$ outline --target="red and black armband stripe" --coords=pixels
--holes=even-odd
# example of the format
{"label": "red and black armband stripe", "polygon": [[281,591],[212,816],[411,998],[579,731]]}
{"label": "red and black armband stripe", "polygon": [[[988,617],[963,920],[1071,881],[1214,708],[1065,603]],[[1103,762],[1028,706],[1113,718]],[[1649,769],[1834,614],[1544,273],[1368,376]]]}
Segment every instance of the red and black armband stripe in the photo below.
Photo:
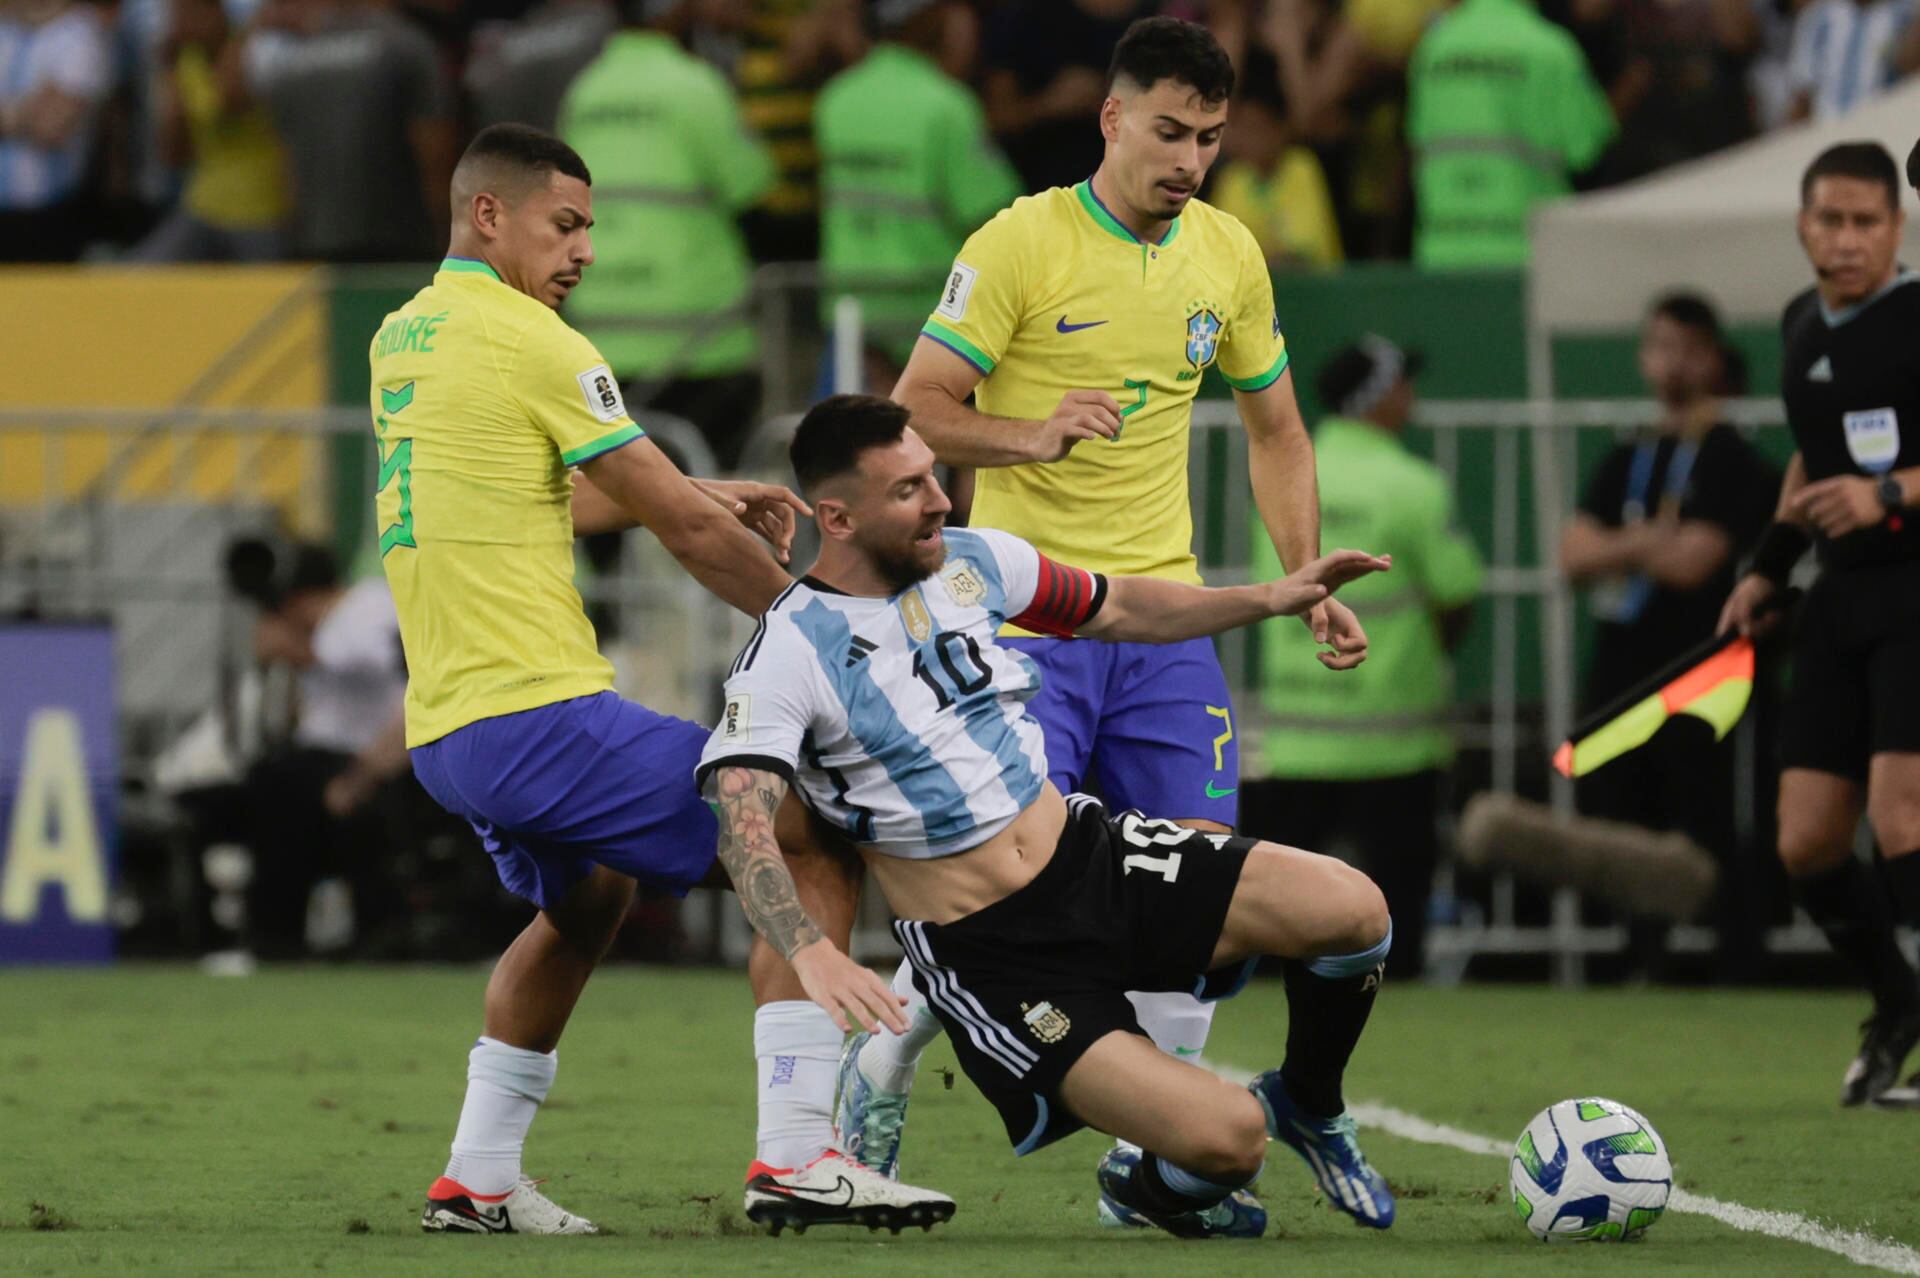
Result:
{"label": "red and black armband stripe", "polygon": [[1022,613],[1009,619],[1011,624],[1033,632],[1062,638],[1069,637],[1098,613],[1105,599],[1108,583],[1103,575],[1058,563],[1039,554],[1037,586],[1032,601]]}

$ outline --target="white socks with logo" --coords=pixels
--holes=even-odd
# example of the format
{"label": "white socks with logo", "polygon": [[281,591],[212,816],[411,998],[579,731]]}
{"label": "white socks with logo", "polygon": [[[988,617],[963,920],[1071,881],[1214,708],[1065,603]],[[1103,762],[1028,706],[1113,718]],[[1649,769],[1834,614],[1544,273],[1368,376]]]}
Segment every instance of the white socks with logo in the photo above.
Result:
{"label": "white socks with logo", "polygon": [[445,1175],[473,1193],[490,1197],[508,1194],[520,1178],[522,1152],[529,1127],[541,1103],[546,1099],[557,1070],[557,1054],[518,1049],[483,1035],[469,1054],[468,1087]]}
{"label": "white socks with logo", "polygon": [[826,1011],[808,1000],[773,1002],[757,1009],[754,1022],[754,1045],[758,1068],[757,1159],[775,1169],[796,1169],[807,1165],[833,1146],[832,1114],[843,1035]]}

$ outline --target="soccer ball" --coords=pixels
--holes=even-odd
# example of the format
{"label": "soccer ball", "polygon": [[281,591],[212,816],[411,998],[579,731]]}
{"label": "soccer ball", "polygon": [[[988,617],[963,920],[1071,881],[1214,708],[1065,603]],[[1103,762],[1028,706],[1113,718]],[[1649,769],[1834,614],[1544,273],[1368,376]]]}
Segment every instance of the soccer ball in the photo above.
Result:
{"label": "soccer ball", "polygon": [[1644,1116],[1620,1103],[1596,1097],[1562,1101],[1536,1114],[1518,1139],[1509,1167],[1514,1208],[1529,1231],[1542,1241],[1621,1241],[1639,1238],[1665,1211],[1672,1188],[1672,1168],[1666,1144]]}

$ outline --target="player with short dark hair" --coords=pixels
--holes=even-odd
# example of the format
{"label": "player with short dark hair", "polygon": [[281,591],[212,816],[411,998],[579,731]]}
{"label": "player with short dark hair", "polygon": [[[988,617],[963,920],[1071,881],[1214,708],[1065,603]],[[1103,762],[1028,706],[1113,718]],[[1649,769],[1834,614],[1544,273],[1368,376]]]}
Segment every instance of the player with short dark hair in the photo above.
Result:
{"label": "player with short dark hair", "polygon": [[[1106,143],[1103,161],[1088,181],[1021,199],[977,231],[962,248],[893,397],[913,410],[915,429],[945,464],[978,468],[970,520],[1021,535],[1046,554],[1099,570],[1199,583],[1187,478],[1192,401],[1208,368],[1226,376],[1247,432],[1252,496],[1282,566],[1296,569],[1319,555],[1319,515],[1312,446],[1299,413],[1266,262],[1251,232],[1195,196],[1218,154],[1235,77],[1231,62],[1207,28],[1169,17],[1138,20],[1115,47],[1098,124]],[[1239,743],[1225,675],[1208,639],[1165,645],[1081,642],[1014,632],[1004,640],[1046,674],[1031,709],[1046,729],[1050,778],[1063,793],[1094,784],[1115,805],[1150,811],[1213,833],[1230,832],[1238,819]],[[873,1166],[893,1166],[915,1061],[938,1022],[919,1014],[909,1035],[856,1041],[841,1076],[841,1141]],[[1165,1050],[1190,1056],[1203,1050],[1212,1009],[1179,991],[1140,994],[1141,1021]],[[1331,669],[1349,669],[1366,657],[1366,636],[1350,610],[1329,598],[1302,615]],[[1143,1224],[1103,1202],[1106,1223]]]}
{"label": "player with short dark hair", "polygon": [[[593,260],[590,176],[577,154],[556,139],[524,126],[498,125],[480,132],[451,179],[457,213],[448,256],[430,285],[385,320],[371,345],[372,405],[380,456],[377,502],[380,553],[398,614],[407,663],[406,738],[417,779],[439,804],[471,823],[508,888],[540,910],[496,967],[487,989],[483,1034],[469,1057],[468,1088],[446,1173],[430,1188],[421,1225],[434,1232],[573,1234],[597,1232],[590,1221],[556,1207],[521,1174],[521,1146],[558,1069],[554,1050],[588,979],[629,911],[638,880],[679,894],[715,875],[715,819],[690,782],[706,730],[620,699],[573,584],[572,542],[577,533],[643,524],[704,587],[756,616],[791,582],[742,524],[758,528],[784,557],[800,500],[778,486],[689,481],[630,418],[606,362],[555,313]],[[904,1023],[886,984],[843,954],[845,912],[815,893],[808,909],[783,857],[762,850],[721,864],[752,924],[788,962],[831,1038],[816,1089],[823,1151],[838,1041],[849,1020]],[[821,1154],[844,1220],[883,1224],[944,1220],[952,1200],[888,1181],[843,1158]]]}
{"label": "player with short dark hair", "polygon": [[1201,105],[1210,108],[1223,105],[1232,94],[1236,77],[1231,60],[1207,26],[1170,17],[1147,17],[1132,24],[1115,48],[1108,74],[1108,93],[1131,86],[1135,92],[1146,91],[1166,80],[1189,88]]}
{"label": "player with short dark hair", "polygon": [[[1796,445],[1771,523],[1723,610],[1720,627],[1752,631],[1809,546],[1818,551],[1820,573],[1801,604],[1792,642],[1792,680],[1782,731],[1777,849],[1802,904],[1869,988],[1874,1000],[1860,1051],[1844,1075],[1843,1106],[1885,1098],[1920,1034],[1920,981],[1895,940],[1895,920],[1920,925],[1920,675],[1920,488],[1920,277],[1896,261],[1904,225],[1896,165],[1877,143],[1847,143],[1827,149],[1805,171],[1798,231],[1817,283],[1789,303],[1782,318],[1782,392]],[[1855,829],[1864,810],[1882,856],[1880,876],[1853,856]]]}
{"label": "player with short dark hair", "polygon": [[[792,456],[814,507],[823,547],[810,572],[777,600],[730,672],[725,713],[699,764],[703,787],[719,814],[723,860],[774,856],[773,816],[789,787],[858,845],[894,913],[916,987],[938,1015],[967,1074],[999,1111],[1020,1155],[1089,1125],[1121,1139],[1097,1173],[1102,1196],[1147,1223],[1184,1237],[1258,1237],[1266,1222],[1258,1202],[1233,1196],[1259,1172],[1270,1136],[1302,1153],[1342,1208],[1377,1229],[1393,1223],[1393,1195],[1361,1154],[1341,1094],[1342,1075],[1372,1006],[1392,934],[1385,902],[1367,876],[1331,858],[1108,808],[1087,795],[1064,797],[1050,780],[1042,725],[1025,710],[1043,678],[1031,658],[995,638],[1008,621],[1032,632],[1168,645],[1312,608],[1339,586],[1390,565],[1361,551],[1338,550],[1270,583],[1220,589],[1146,576],[1095,573],[1054,560],[1020,537],[989,528],[944,529],[950,506],[904,407],[844,395],[817,404],[798,428]],[[1144,1034],[1127,990],[1187,990],[1214,999],[1234,992],[1264,955],[1282,958],[1289,1004],[1286,1063],[1242,1089],[1156,1048]],[[765,1203],[760,1218],[805,1224],[811,1203]]]}

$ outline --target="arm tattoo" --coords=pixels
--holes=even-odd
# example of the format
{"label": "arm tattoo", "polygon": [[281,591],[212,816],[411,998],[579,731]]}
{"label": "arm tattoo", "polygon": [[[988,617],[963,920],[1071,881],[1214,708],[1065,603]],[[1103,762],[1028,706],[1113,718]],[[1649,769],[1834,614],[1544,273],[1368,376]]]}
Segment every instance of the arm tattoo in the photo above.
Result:
{"label": "arm tattoo", "polygon": [[722,766],[709,777],[705,795],[715,809],[719,824],[718,857],[733,882],[742,907],[753,928],[788,960],[799,949],[823,937],[802,907],[792,878],[774,836],[775,814],[786,786],[776,775],[750,768]]}

